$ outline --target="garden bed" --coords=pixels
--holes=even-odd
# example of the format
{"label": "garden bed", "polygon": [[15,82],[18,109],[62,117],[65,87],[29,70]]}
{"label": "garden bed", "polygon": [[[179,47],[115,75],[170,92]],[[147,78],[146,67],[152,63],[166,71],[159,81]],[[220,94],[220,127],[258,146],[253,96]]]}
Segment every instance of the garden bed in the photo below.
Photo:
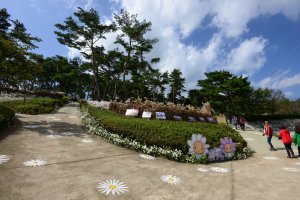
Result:
{"label": "garden bed", "polygon": [[[206,163],[210,160],[212,161],[217,159],[209,159],[209,154],[197,158],[193,155],[189,154],[190,145],[186,142],[191,139],[193,134],[200,134],[206,138],[206,144],[209,144],[211,150],[215,148],[219,148],[221,144],[220,138],[231,138],[235,145],[236,152],[228,160],[245,158],[250,155],[250,151],[247,148],[247,143],[236,131],[223,124],[195,123],[180,121],[181,122],[171,121],[149,120],[138,118],[129,118],[117,113],[107,110],[93,107],[84,103],[81,103],[82,116],[84,125],[88,128],[91,133],[98,135],[114,143],[149,154],[156,156],[163,156],[177,161],[186,162]],[[225,160],[228,158],[224,158],[221,160]]]}
{"label": "garden bed", "polygon": [[32,115],[46,113],[50,113],[54,111],[59,107],[63,106],[64,104],[68,102],[68,99],[63,98],[63,99],[40,98],[39,98],[31,98],[33,99],[20,100],[10,101],[6,101],[0,102],[0,105],[3,105],[9,107],[17,113],[30,114],[34,114]]}
{"label": "garden bed", "polygon": [[10,108],[6,106],[0,105],[0,129],[7,127],[10,127],[13,122],[15,114],[15,112]]}

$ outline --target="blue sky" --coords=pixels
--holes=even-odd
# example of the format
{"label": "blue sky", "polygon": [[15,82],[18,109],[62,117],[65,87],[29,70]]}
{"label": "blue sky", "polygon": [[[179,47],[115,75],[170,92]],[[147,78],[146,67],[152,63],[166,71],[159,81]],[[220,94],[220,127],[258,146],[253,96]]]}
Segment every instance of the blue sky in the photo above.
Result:
{"label": "blue sky", "polygon": [[[300,99],[300,0],[294,0],[200,0],[87,0],[0,0],[0,7],[7,9],[13,19],[17,19],[24,23],[29,33],[42,38],[43,42],[39,43],[36,52],[48,56],[60,55],[72,57],[80,54],[75,50],[68,48],[59,44],[53,31],[55,30],[54,24],[63,22],[68,16],[72,15],[78,6],[88,9],[92,7],[99,12],[103,22],[108,23],[112,21],[112,13],[117,12],[122,8],[130,12],[138,14],[138,18],[152,21],[152,30],[147,37],[157,37],[159,42],[148,56],[149,58],[158,56],[162,61],[155,67],[163,71],[170,71],[176,68],[180,68],[186,78],[186,89],[196,88],[197,80],[205,78],[204,72],[219,70],[227,70],[237,75],[248,76],[251,83],[254,87],[265,87],[282,90],[289,99]],[[104,45],[108,50],[114,47],[113,43],[117,33],[107,35],[107,40],[100,41],[99,45]]]}

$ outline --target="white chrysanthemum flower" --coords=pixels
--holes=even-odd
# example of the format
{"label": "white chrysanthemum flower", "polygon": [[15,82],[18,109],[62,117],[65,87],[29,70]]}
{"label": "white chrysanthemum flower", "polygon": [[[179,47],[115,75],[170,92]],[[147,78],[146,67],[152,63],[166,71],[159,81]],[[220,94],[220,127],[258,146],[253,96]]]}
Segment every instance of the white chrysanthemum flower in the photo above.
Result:
{"label": "white chrysanthemum flower", "polygon": [[298,169],[289,167],[286,167],[282,168],[283,170],[293,172],[297,172],[300,170]]}
{"label": "white chrysanthemum flower", "polygon": [[245,138],[245,140],[250,141],[254,141],[256,139],[250,138]]}
{"label": "white chrysanthemum flower", "polygon": [[38,128],[42,126],[39,125],[23,125],[23,128]]}
{"label": "white chrysanthemum flower", "polygon": [[228,173],[230,170],[226,168],[216,167],[211,167],[210,169],[215,172],[220,173]]}
{"label": "white chrysanthemum flower", "polygon": [[198,171],[205,173],[209,172],[209,169],[201,168],[197,168]]}
{"label": "white chrysanthemum flower", "polygon": [[151,160],[155,160],[156,158],[150,155],[143,154],[139,154],[140,157],[144,159]]}
{"label": "white chrysanthemum flower", "polygon": [[39,159],[35,159],[37,160],[30,160],[23,163],[24,166],[32,166],[30,167],[42,166],[46,164],[47,164],[47,162],[43,160]]}
{"label": "white chrysanthemum flower", "polygon": [[84,139],[82,140],[81,141],[81,142],[86,143],[93,143],[94,141],[90,139]]}
{"label": "white chrysanthemum flower", "polygon": [[205,137],[200,134],[193,134],[192,136],[192,140],[188,140],[187,142],[190,148],[189,149],[189,153],[191,154],[195,154],[197,158],[200,158],[203,154],[207,154],[208,152],[209,145],[207,144],[206,143],[206,137]]}
{"label": "white chrysanthemum flower", "polygon": [[57,135],[51,135],[53,134],[45,136],[52,139],[60,138],[63,136]]}
{"label": "white chrysanthemum flower", "polygon": [[123,183],[125,182],[121,182],[118,180],[113,180],[109,179],[111,180],[101,181],[102,182],[98,183],[97,188],[101,193],[105,193],[107,195],[111,193],[113,194],[111,195],[119,194],[129,191],[127,189],[128,187]]}
{"label": "white chrysanthemum flower", "polygon": [[270,160],[278,160],[279,158],[278,157],[264,156],[263,159]]}
{"label": "white chrysanthemum flower", "polygon": [[161,180],[169,184],[179,184],[181,181],[182,180],[178,177],[171,175],[162,175],[161,178]]}
{"label": "white chrysanthemum flower", "polygon": [[10,156],[4,155],[0,155],[0,164],[2,164],[9,161],[10,160]]}

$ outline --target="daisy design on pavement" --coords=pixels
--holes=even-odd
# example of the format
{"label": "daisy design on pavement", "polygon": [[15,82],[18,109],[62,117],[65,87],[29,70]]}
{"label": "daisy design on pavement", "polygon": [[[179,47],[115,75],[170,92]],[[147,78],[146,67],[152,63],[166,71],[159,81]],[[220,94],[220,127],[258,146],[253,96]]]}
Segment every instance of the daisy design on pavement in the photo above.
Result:
{"label": "daisy design on pavement", "polygon": [[82,140],[81,141],[81,142],[86,143],[93,143],[94,141],[90,139],[84,139]]}
{"label": "daisy design on pavement", "polygon": [[205,173],[209,172],[209,169],[203,168],[197,168],[198,171]]}
{"label": "daisy design on pavement", "polygon": [[109,179],[111,180],[101,181],[102,182],[98,183],[97,188],[101,193],[105,193],[107,195],[111,193],[113,195],[118,194],[118,195],[125,192],[128,192],[128,188],[125,184],[124,182],[120,182],[119,180],[113,180]]}
{"label": "daisy design on pavement", "polygon": [[208,153],[208,150],[209,146],[210,145],[206,144],[206,137],[205,137],[200,134],[193,134],[192,136],[192,140],[188,140],[187,143],[188,144],[190,148],[189,149],[189,153],[191,154],[195,154],[197,158],[199,158],[203,155]]}
{"label": "daisy design on pavement", "polygon": [[220,173],[228,173],[230,170],[226,168],[216,167],[211,167],[210,169],[215,172]]}
{"label": "daisy design on pavement", "polygon": [[144,159],[151,160],[155,160],[156,158],[150,155],[143,154],[139,154],[140,157]]}
{"label": "daisy design on pavement", "polygon": [[299,165],[300,165],[300,162],[297,162],[294,164]]}
{"label": "daisy design on pavement", "polygon": [[62,132],[61,134],[65,136],[69,136],[78,135],[78,133],[70,132]]}
{"label": "daisy design on pavement", "polygon": [[220,139],[221,143],[220,147],[222,152],[225,156],[225,157],[230,158],[231,158],[236,150],[235,145],[235,144],[232,140],[231,138],[222,138]]}
{"label": "daisy design on pavement", "polygon": [[293,172],[298,172],[299,170],[299,169],[287,167],[282,168],[283,170]]}
{"label": "daisy design on pavement", "polygon": [[181,179],[178,177],[171,175],[162,175],[161,178],[161,180],[169,184],[175,184],[173,185],[178,184],[181,182]]}
{"label": "daisy design on pavement", "polygon": [[46,164],[47,164],[47,162],[43,160],[39,159],[35,159],[37,160],[30,160],[23,163],[24,166],[36,167],[37,166],[42,166]]}
{"label": "daisy design on pavement", "polygon": [[245,140],[250,141],[254,141],[256,139],[249,138],[245,138]]}
{"label": "daisy design on pavement", "polygon": [[264,158],[263,156],[263,159],[268,160],[278,160],[280,158],[276,157],[265,156]]}
{"label": "daisy design on pavement", "polygon": [[53,134],[45,136],[52,139],[60,138],[63,136],[57,135],[51,135]]}
{"label": "daisy design on pavement", "polygon": [[0,155],[0,164],[2,164],[9,161],[10,160],[10,156],[4,155]]}

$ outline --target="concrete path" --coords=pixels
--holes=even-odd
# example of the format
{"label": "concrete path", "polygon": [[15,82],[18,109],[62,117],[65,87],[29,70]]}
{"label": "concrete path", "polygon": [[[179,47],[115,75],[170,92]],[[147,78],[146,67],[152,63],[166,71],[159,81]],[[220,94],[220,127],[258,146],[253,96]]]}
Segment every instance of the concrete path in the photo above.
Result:
{"label": "concrete path", "polygon": [[[269,152],[265,137],[255,131],[247,131],[240,133],[257,152],[253,157],[245,160],[205,165],[186,164],[174,162],[159,157],[154,160],[142,159],[137,152],[125,149],[92,136],[88,135],[80,123],[80,114],[77,104],[72,103],[60,109],[57,113],[32,116],[17,114],[18,120],[14,127],[5,131],[1,131],[0,138],[0,155],[6,155],[11,158],[6,163],[4,157],[0,158],[0,200],[94,200],[98,199],[147,200],[158,200],[162,199],[171,200],[206,200],[257,199],[261,200],[268,199],[276,200],[283,199],[295,200],[300,198],[300,159],[287,159],[281,141],[273,140],[275,146],[279,151]],[[111,180],[123,181],[119,187],[124,189],[123,193],[112,195],[112,193],[107,194],[99,192],[96,186],[102,181]],[[42,159],[48,163],[44,165],[33,167],[26,166],[22,163],[34,159]],[[180,178],[179,184],[169,184],[161,180],[162,175],[173,175],[173,183]]]}

